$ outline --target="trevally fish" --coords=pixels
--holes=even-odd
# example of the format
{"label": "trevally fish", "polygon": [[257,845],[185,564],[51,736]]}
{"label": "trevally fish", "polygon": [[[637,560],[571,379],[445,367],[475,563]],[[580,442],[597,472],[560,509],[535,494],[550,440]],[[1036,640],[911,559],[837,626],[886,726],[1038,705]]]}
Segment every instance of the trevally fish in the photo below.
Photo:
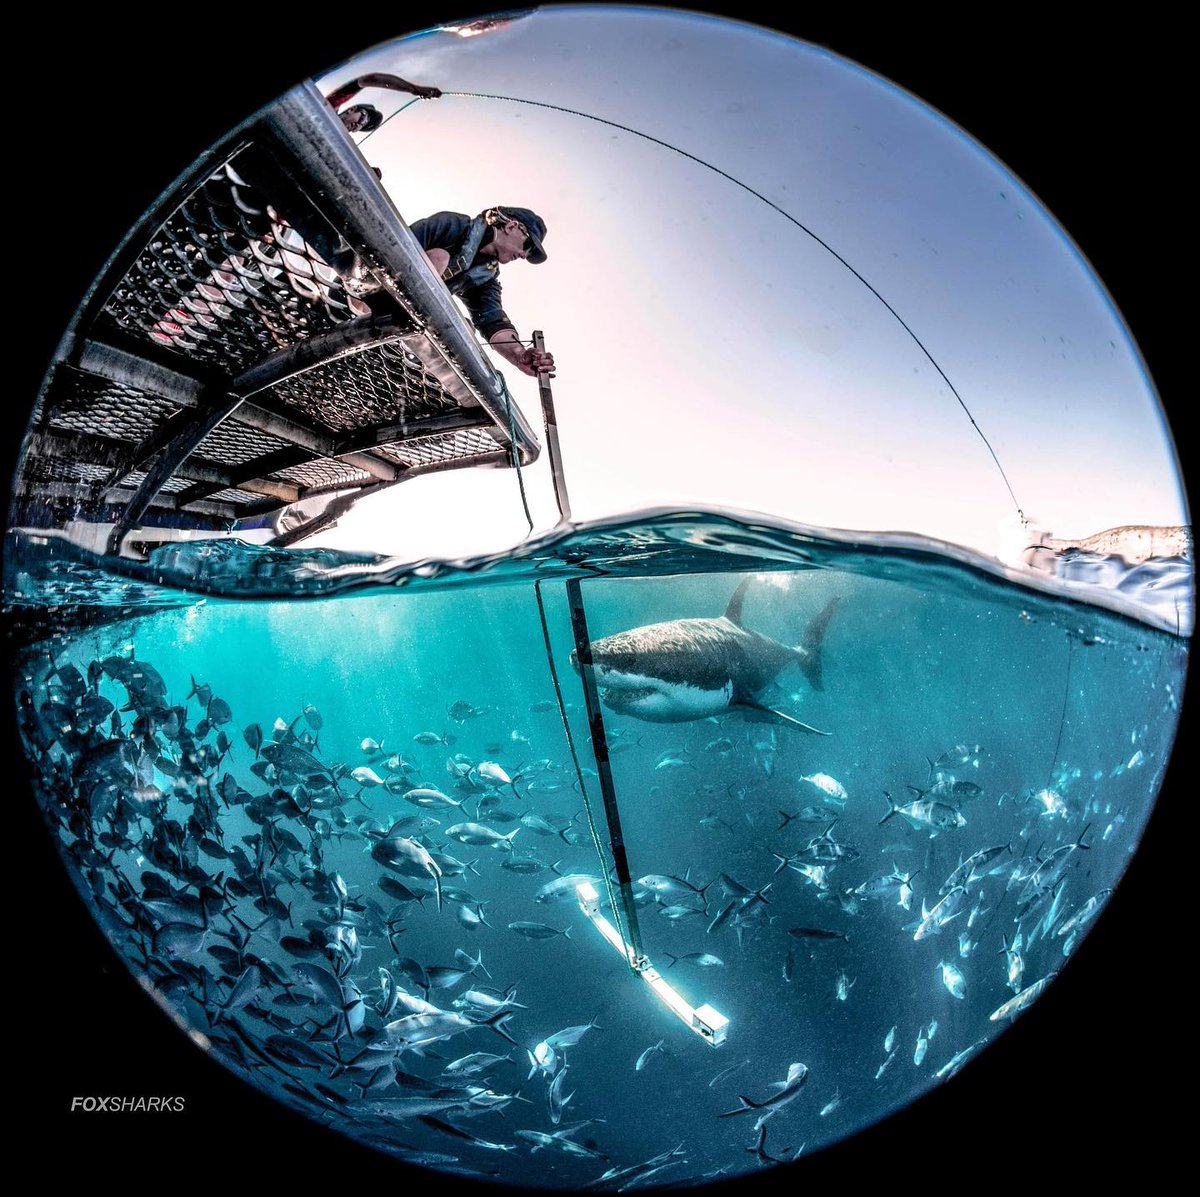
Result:
{"label": "trevally fish", "polygon": [[445,832],[446,836],[466,845],[499,848],[509,852],[513,850],[512,840],[522,828],[515,829],[506,835],[502,835],[490,828],[480,824],[468,822],[451,826]]}
{"label": "trevally fish", "polygon": [[1091,921],[1099,911],[1102,904],[1113,892],[1111,888],[1106,888],[1089,898],[1080,909],[1055,930],[1054,934],[1058,937],[1068,936]]}
{"label": "trevally fish", "polygon": [[937,1070],[936,1075],[938,1079],[947,1079],[955,1075],[967,1058],[987,1042],[986,1038],[977,1041],[955,1054],[947,1063]]}
{"label": "trevally fish", "polygon": [[843,785],[829,774],[817,773],[812,775],[801,775],[798,780],[810,783],[824,795],[838,804],[843,805],[848,801],[848,795]]}
{"label": "trevally fish", "polygon": [[664,1051],[664,1040],[660,1039],[657,1043],[645,1049],[639,1056],[635,1064],[635,1071],[639,1072],[644,1069],[651,1056]]}
{"label": "trevally fish", "polygon": [[719,1117],[728,1117],[754,1110],[776,1110],[794,1099],[800,1092],[807,1078],[808,1070],[806,1065],[797,1062],[789,1065],[787,1076],[784,1081],[775,1083],[776,1093],[763,1101],[757,1102],[743,1095],[739,1095],[740,1106],[733,1110],[720,1113]]}
{"label": "trevally fish", "polygon": [[[750,579],[744,580],[735,591],[722,618],[680,619],[639,627],[591,642],[590,655],[603,702],[612,709],[650,722],[676,722],[700,719],[740,709],[816,734],[827,734],[765,704],[759,696],[788,665],[798,665],[814,690],[823,689],[821,647],[837,601],[836,597],[810,622],[800,646],[789,647],[744,628],[742,607]],[[576,653],[570,658],[577,667]]]}
{"label": "trevally fish", "polygon": [[966,892],[965,888],[960,886],[952,890],[935,905],[932,910],[927,910],[923,900],[922,907],[922,916],[914,935],[914,940],[920,940],[930,935],[937,934],[951,921],[962,913],[961,906]]}
{"label": "trevally fish", "polygon": [[939,965],[942,981],[948,992],[955,998],[960,1000],[965,998],[965,979],[961,971],[952,963],[941,961]]}
{"label": "trevally fish", "polygon": [[935,831],[947,831],[966,826],[966,820],[954,806],[931,800],[918,800],[902,805],[896,804],[888,792],[883,792],[889,806],[889,812],[878,822],[882,824],[895,815],[902,815],[914,826],[922,826],[931,828]]}
{"label": "trevally fish", "polygon": [[1058,972],[1052,972],[1020,992],[989,1015],[990,1021],[998,1021],[1003,1018],[1007,1017],[1011,1018],[1025,1009],[1039,996],[1049,982],[1056,976]]}
{"label": "trevally fish", "polygon": [[502,1062],[512,1062],[509,1054],[502,1055],[480,1052],[475,1052],[451,1062],[444,1067],[443,1073],[451,1076],[460,1075],[474,1075]]}
{"label": "trevally fish", "polygon": [[1006,958],[1006,980],[1009,987],[1015,994],[1021,990],[1021,984],[1025,965],[1022,953],[1022,933],[1019,929],[1010,945],[1002,935],[1002,948],[1001,952]]}
{"label": "trevally fish", "polygon": [[528,939],[547,939],[559,937],[570,938],[570,927],[559,930],[541,923],[531,922],[514,922],[507,925],[508,929],[517,933]]}

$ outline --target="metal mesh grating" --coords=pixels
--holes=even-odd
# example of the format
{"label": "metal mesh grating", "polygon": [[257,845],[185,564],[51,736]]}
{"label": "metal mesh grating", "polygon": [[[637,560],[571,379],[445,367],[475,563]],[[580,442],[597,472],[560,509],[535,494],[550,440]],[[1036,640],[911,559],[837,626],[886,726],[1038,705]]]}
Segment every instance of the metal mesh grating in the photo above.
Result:
{"label": "metal mesh grating", "polygon": [[190,195],[160,227],[113,292],[103,310],[106,318],[125,332],[188,357],[240,370],[276,351],[352,317],[370,313],[362,301],[347,295],[336,272],[269,206],[265,198],[236,171],[237,154]]}
{"label": "metal mesh grating", "polygon": [[419,438],[406,442],[400,442],[377,449],[379,454],[399,463],[413,467],[433,464],[477,455],[497,452],[501,448],[494,438],[481,429],[465,429],[457,431]]}
{"label": "metal mesh grating", "polygon": [[201,441],[194,452],[198,458],[226,465],[242,465],[281,449],[290,447],[289,442],[264,432],[227,420],[212,431]]}
{"label": "metal mesh grating", "polygon": [[319,458],[312,461],[299,464],[276,472],[272,477],[284,479],[308,487],[325,487],[342,484],[349,485],[360,485],[373,481],[373,476],[347,463],[327,458]]}
{"label": "metal mesh grating", "polygon": [[138,444],[179,409],[177,404],[129,386],[65,370],[49,395],[44,411],[44,423],[52,428],[85,433]]}
{"label": "metal mesh grating", "polygon": [[264,496],[234,488],[228,488],[210,495],[205,496],[205,501],[227,503],[238,505],[257,504],[264,502]]}
{"label": "metal mesh grating", "polygon": [[412,419],[459,409],[458,405],[412,353],[394,342],[341,358],[276,385],[270,392],[280,402],[334,431],[348,431],[407,418]]}
{"label": "metal mesh grating", "polygon": [[[193,485],[189,480],[174,475],[166,481],[160,488],[160,493],[172,494],[179,493]],[[124,478],[121,483],[122,488],[135,489],[144,481],[147,475],[144,471],[135,471]]]}
{"label": "metal mesh grating", "polygon": [[111,471],[105,467],[46,454],[31,454],[25,460],[22,481],[25,489],[40,483],[60,482],[90,484],[100,483],[108,478]]}

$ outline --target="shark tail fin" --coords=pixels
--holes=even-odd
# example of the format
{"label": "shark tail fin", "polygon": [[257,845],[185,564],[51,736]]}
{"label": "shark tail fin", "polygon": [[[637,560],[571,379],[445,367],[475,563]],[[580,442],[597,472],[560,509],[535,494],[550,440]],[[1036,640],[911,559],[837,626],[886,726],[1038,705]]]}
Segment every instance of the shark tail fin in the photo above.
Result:
{"label": "shark tail fin", "polygon": [[835,609],[840,600],[840,595],[830,600],[819,614],[811,621],[806,630],[801,644],[794,649],[801,670],[814,690],[821,691],[823,687],[821,650],[828,625]]}

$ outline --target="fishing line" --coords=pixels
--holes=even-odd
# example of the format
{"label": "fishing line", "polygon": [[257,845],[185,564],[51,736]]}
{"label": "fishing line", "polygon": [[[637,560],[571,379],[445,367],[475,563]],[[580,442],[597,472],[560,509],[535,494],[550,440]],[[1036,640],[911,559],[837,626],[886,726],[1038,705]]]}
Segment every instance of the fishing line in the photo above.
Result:
{"label": "fishing line", "polygon": [[546,650],[546,658],[555,691],[558,708],[568,746],[579,783],[589,828],[599,860],[610,908],[619,933],[625,943],[629,943],[628,932],[621,924],[619,909],[612,887],[610,873],[594,818],[573,736],[567,715],[560,683],[553,655],[553,648],[541,591],[541,581],[535,581],[534,588]]}
{"label": "fishing line", "polygon": [[[1024,513],[1006,474],[991,444],[952,382],[915,332],[876,288],[827,242],[769,198],[733,175],[690,152],[652,135],[597,115],[546,102],[492,94],[461,91],[445,91],[443,95],[508,102],[546,109],[583,118],[626,132],[669,150],[713,172],[742,189],[768,206],[814,240],[848,270],[880,301],[912,339],[948,387],[987,449],[1003,481],[1020,518],[1024,520]],[[413,100],[398,111],[403,111]]]}

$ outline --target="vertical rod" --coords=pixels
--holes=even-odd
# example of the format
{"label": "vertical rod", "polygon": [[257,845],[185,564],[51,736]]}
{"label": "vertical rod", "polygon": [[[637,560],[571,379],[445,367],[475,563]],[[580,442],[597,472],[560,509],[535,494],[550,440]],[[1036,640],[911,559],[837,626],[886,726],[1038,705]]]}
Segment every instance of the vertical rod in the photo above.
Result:
{"label": "vertical rod", "polygon": [[[546,434],[546,441],[557,505],[560,512],[560,523],[570,523],[572,515],[562,462],[561,451],[549,374],[544,371],[538,373],[539,392]],[[534,349],[540,353],[545,351],[544,334],[540,330],[532,333]]]}
{"label": "vertical rod", "polygon": [[645,958],[641,943],[636,908],[633,897],[630,874],[612,776],[605,729],[594,672],[590,641],[580,581],[570,578],[566,584],[577,660],[582,681],[592,743],[609,830],[614,866],[620,889],[630,944],[636,961],[643,962]]}

